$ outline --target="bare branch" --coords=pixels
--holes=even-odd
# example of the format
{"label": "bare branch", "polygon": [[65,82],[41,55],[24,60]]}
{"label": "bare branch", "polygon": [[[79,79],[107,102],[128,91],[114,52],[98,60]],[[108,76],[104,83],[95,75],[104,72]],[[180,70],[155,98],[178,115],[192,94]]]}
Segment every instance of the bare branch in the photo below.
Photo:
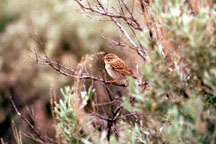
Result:
{"label": "bare branch", "polygon": [[132,39],[127,32],[119,22],[114,18],[112,18],[112,19],[117,26],[118,26],[121,31],[126,37],[130,42],[132,46],[132,47],[136,48],[137,53],[145,60],[146,60],[145,55],[143,52],[144,51],[139,50],[137,45],[136,44]]}
{"label": "bare branch", "polygon": [[[95,13],[101,15],[109,17],[117,18],[119,19],[130,20],[133,25],[135,29],[142,31],[143,29],[138,22],[134,17],[134,16],[130,14],[130,15],[115,14],[111,12],[108,11],[107,8],[101,10],[97,7],[95,7],[91,6],[91,5],[88,0],[85,1],[88,3],[88,6],[84,5],[81,1],[77,0],[75,0],[80,6],[81,7],[83,11],[87,13],[87,11]],[[103,4],[99,1],[96,2],[100,5],[99,6]]]}
{"label": "bare branch", "polygon": [[120,100],[114,100],[110,102],[100,103],[95,104],[95,106],[102,106],[109,105],[115,103],[120,102]]}
{"label": "bare branch", "polygon": [[12,104],[12,105],[14,108],[18,116],[20,116],[23,120],[33,131],[40,140],[44,143],[53,143],[57,144],[55,141],[50,139],[48,140],[42,136],[38,130],[23,116],[19,111],[16,106],[10,94],[9,96],[10,100]]}
{"label": "bare branch", "polygon": [[[58,62],[51,61],[47,55],[44,49],[44,45],[38,40],[37,40],[34,42],[39,43],[40,47],[43,51],[43,53],[45,56],[45,58],[39,55],[35,49],[34,51],[35,59],[38,64],[44,65],[48,65],[53,69],[63,75],[71,78],[79,79],[83,79],[97,81],[104,84],[112,84],[116,86],[126,87],[128,86],[124,84],[112,83],[108,81],[106,81],[103,79],[90,75],[87,73],[83,73],[82,75],[78,74],[76,74],[75,70],[74,70],[63,65]],[[35,39],[36,38],[32,39],[35,40]]]}
{"label": "bare branch", "polygon": [[[96,0],[96,1],[98,5],[102,11],[94,8],[90,6],[90,3],[88,7],[83,4],[78,0],[74,0],[81,6],[81,8],[92,11],[93,12],[103,15],[110,17],[111,19],[117,26],[126,38],[129,40],[130,44],[130,45],[127,46],[131,46],[136,49],[137,53],[145,60],[146,60],[145,54],[142,49],[141,51],[136,44],[132,39],[124,28],[116,19],[117,18],[121,18],[125,20],[126,22],[130,24],[127,20],[132,18],[125,17],[125,14],[121,14],[120,17],[113,16],[113,14],[110,15],[110,11],[109,13],[106,8],[105,8],[101,2],[102,1]],[[132,17],[134,16],[129,16]],[[129,12],[129,9],[128,10]]]}

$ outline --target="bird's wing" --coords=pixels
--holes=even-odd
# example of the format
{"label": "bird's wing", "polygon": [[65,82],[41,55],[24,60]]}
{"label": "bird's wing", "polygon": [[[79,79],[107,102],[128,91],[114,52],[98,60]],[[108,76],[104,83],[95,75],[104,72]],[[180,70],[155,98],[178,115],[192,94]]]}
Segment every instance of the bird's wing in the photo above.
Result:
{"label": "bird's wing", "polygon": [[135,77],[134,73],[129,69],[127,67],[125,63],[124,62],[124,61],[119,60],[114,62],[115,64],[112,65],[112,67],[115,71],[119,72],[124,75],[129,75]]}

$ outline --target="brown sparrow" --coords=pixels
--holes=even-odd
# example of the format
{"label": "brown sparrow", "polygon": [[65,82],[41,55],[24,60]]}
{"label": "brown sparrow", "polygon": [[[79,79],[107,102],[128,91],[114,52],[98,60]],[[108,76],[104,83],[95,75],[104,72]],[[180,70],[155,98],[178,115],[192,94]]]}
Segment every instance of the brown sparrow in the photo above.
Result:
{"label": "brown sparrow", "polygon": [[115,83],[122,80],[126,80],[127,75],[128,76],[131,76],[135,78],[136,80],[136,77],[134,73],[128,68],[124,61],[125,60],[123,60],[116,55],[112,53],[108,53],[110,54],[105,55],[103,59],[104,59],[105,67],[105,68],[108,73],[114,80],[110,81],[111,83]]}

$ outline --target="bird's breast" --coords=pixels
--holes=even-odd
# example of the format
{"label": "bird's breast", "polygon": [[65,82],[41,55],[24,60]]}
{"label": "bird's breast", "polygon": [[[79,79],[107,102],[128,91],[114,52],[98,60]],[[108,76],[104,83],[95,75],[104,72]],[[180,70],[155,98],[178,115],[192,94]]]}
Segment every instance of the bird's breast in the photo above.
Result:
{"label": "bird's breast", "polygon": [[110,64],[105,63],[105,67],[109,75],[114,79],[122,79],[123,77],[123,75],[121,73],[117,72],[112,68]]}

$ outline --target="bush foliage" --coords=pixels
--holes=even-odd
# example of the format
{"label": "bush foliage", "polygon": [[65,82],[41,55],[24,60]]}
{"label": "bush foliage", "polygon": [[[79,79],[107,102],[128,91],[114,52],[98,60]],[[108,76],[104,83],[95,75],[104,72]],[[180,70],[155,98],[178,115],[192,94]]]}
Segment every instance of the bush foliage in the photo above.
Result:
{"label": "bush foliage", "polygon": [[[132,78],[128,78],[129,86],[129,97],[125,96],[121,97],[121,106],[131,112],[135,112],[139,115],[147,115],[152,122],[144,126],[143,118],[133,124],[127,123],[124,119],[117,121],[116,128],[119,130],[117,134],[112,133],[109,143],[199,143],[215,143],[216,139],[215,119],[216,115],[215,107],[216,97],[216,44],[215,26],[216,6],[212,2],[197,1],[195,6],[183,0],[177,0],[164,2],[159,0],[154,0],[148,8],[150,20],[156,25],[149,25],[154,30],[161,29],[161,35],[153,35],[153,42],[154,46],[152,47],[151,35],[149,33],[148,25],[142,25],[146,28],[142,31],[135,31],[141,43],[145,46],[147,58],[144,65],[140,66],[141,76],[148,84],[148,88],[144,90],[138,85],[137,81]],[[99,137],[89,138],[87,132],[84,138],[80,137],[83,143],[91,143],[96,140],[101,140],[107,132],[106,130],[101,133]],[[130,99],[132,97],[135,102],[131,103]],[[58,123],[62,123],[62,118]],[[64,101],[69,100],[65,97]],[[139,7],[140,2],[137,2]]]}
{"label": "bush foliage", "polygon": [[[118,33],[110,29],[101,35],[108,41],[113,48],[108,50],[99,44],[94,50],[95,44],[91,41],[87,41],[86,34],[78,24],[80,40],[84,37],[85,41],[79,40],[82,44],[89,53],[101,50],[106,51],[114,51],[123,58],[136,74],[138,79],[128,77],[128,82],[127,86],[115,84],[111,85],[107,82],[106,77],[110,78],[105,72],[102,59],[103,53],[90,54],[83,57],[74,72],[71,70],[74,80],[71,86],[68,86],[61,90],[62,98],[54,101],[53,109],[55,122],[54,125],[56,133],[56,143],[83,143],[87,144],[96,143],[129,143],[133,144],[142,143],[205,143],[216,143],[216,50],[216,5],[214,1],[208,0],[204,1],[192,0],[174,0],[170,1],[158,0],[137,0],[129,1],[118,0],[118,2],[111,1],[103,2],[99,0],[91,1],[86,0],[82,1],[75,0],[74,3],[78,4],[83,14],[88,16],[95,21],[113,23],[119,31]],[[62,23],[58,23],[52,27],[63,25],[67,27],[73,26],[69,18],[73,17],[66,10],[59,13],[54,5],[51,9],[54,13],[62,16]],[[45,63],[65,76],[66,71],[61,71],[63,67],[59,64],[54,65],[51,61],[45,59]],[[119,37],[113,40],[106,35],[110,35],[109,30]],[[58,29],[57,36],[61,36],[62,30]],[[6,21],[13,21],[14,17],[9,17]],[[56,35],[52,35],[48,40],[55,39]],[[63,41],[63,46],[67,47],[67,41]],[[94,24],[90,29],[98,29]],[[1,26],[0,32],[4,31],[5,27]],[[116,49],[120,47],[125,50],[116,51]],[[82,50],[76,55],[83,55]],[[91,37],[101,36],[98,33]],[[96,43],[101,43],[99,39]],[[76,46],[72,50],[76,51]]]}

